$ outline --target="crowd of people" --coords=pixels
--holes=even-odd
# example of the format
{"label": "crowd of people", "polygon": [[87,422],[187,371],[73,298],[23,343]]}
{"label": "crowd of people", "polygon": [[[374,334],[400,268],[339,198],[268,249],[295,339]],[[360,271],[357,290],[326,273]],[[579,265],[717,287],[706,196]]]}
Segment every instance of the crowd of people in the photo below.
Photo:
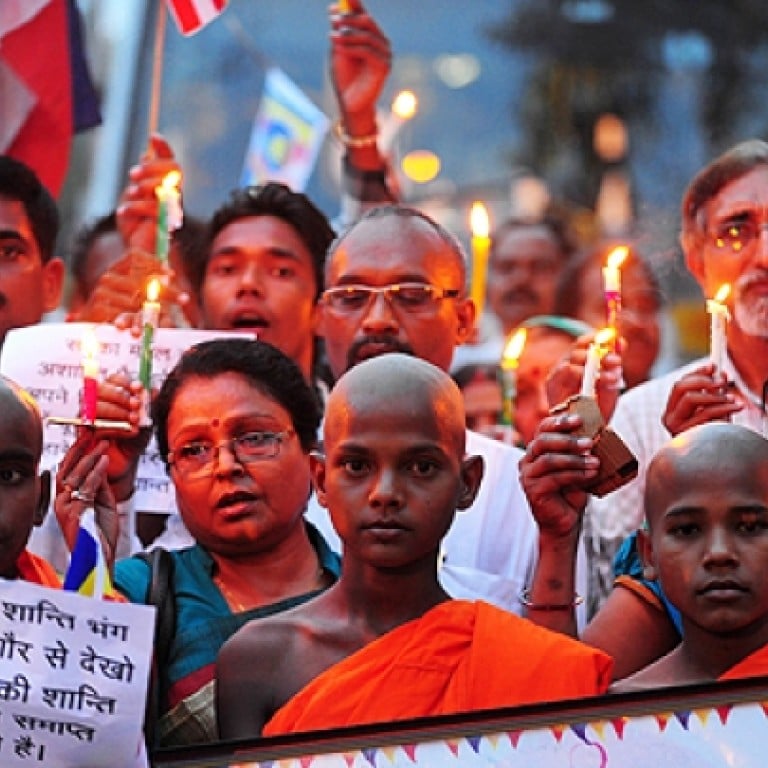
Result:
{"label": "crowd of people", "polygon": [[[765,674],[768,638],[768,453],[766,409],[768,378],[768,244],[763,237],[768,199],[768,143],[749,139],[714,159],[692,179],[682,202],[681,245],[688,268],[708,298],[725,282],[732,286],[724,365],[699,360],[654,378],[663,288],[637,248],[628,247],[616,341],[603,357],[593,396],[600,413],[637,459],[638,477],[609,494],[589,493],[601,471],[600,434],[586,433],[583,413],[554,408],[580,392],[597,329],[607,323],[600,279],[609,241],[578,249],[553,212],[534,220],[508,219],[491,237],[487,316],[478,318],[468,290],[468,256],[454,235],[424,212],[394,200],[376,140],[375,106],[390,68],[390,43],[358,0],[349,0],[349,13],[331,12],[331,65],[343,131],[345,188],[357,211],[338,233],[307,196],[275,182],[237,190],[205,221],[190,220],[174,237],[162,315],[163,325],[255,333],[257,340],[224,337],[190,347],[151,398],[151,428],[175,492],[178,515],[146,514],[133,503],[138,462],[149,441],[139,384],[116,370],[99,384],[97,417],[131,424],[131,432],[83,429],[52,479],[40,469],[43,427],[39,408],[16,382],[0,379],[0,576],[57,587],[83,511],[93,507],[119,599],[146,604],[161,567],[170,599],[158,608],[154,671],[145,726],[150,746],[175,746]],[[153,254],[157,209],[154,188],[179,163],[162,137],[153,137],[114,211],[83,231],[73,252],[70,319],[131,326],[140,310],[146,279],[164,270]],[[66,264],[56,256],[57,205],[28,167],[0,156],[0,333],[35,324],[60,302]],[[517,360],[512,422],[507,424],[498,364],[506,342],[520,328],[527,336]],[[160,553],[154,559],[128,556],[143,547]],[[134,518],[139,540],[125,535],[126,521]]]}

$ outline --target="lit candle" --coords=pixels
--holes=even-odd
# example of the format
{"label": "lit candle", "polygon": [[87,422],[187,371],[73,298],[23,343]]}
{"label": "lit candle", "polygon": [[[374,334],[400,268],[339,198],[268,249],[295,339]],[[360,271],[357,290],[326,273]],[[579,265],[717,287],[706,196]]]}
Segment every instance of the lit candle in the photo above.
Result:
{"label": "lit candle", "polygon": [[710,316],[710,359],[718,371],[723,369],[727,347],[726,330],[726,325],[730,316],[728,306],[724,303],[730,293],[731,284],[725,284],[720,287],[713,299],[707,299],[706,308]]}
{"label": "lit candle", "polygon": [[413,117],[417,111],[418,101],[414,93],[408,90],[400,91],[393,101],[390,112],[380,128],[379,144],[381,151],[385,153],[390,150],[402,125]]}
{"label": "lit candle", "polygon": [[616,329],[621,308],[621,278],[620,267],[628,256],[629,250],[627,246],[617,246],[608,255],[606,264],[603,268],[603,284],[607,310],[607,323],[610,328]]}
{"label": "lit candle", "polygon": [[156,256],[162,264],[167,265],[169,248],[169,233],[180,227],[182,222],[182,213],[180,198],[179,184],[181,180],[181,174],[177,171],[170,171],[164,178],[161,184],[154,189],[158,202],[158,210],[156,240]]}
{"label": "lit candle", "polygon": [[346,14],[352,12],[348,0],[338,0],[337,7],[339,14]]}
{"label": "lit candle", "polygon": [[98,355],[99,349],[99,342],[93,329],[87,328],[81,341],[83,380],[83,396],[81,412],[82,422],[93,424],[96,418],[98,395],[99,367]]}
{"label": "lit candle", "polygon": [[605,345],[612,341],[615,336],[615,329],[608,327],[598,332],[594,338],[588,349],[582,380],[581,390],[580,395],[588,397],[595,397],[596,391],[596,384],[600,369],[602,358],[606,351]]}
{"label": "lit candle", "polygon": [[519,328],[515,333],[511,335],[504,349],[500,363],[501,373],[502,403],[502,410],[500,423],[504,425],[514,425],[514,411],[517,381],[517,370],[522,352],[526,341],[527,333],[526,328]]}
{"label": "lit candle", "polygon": [[472,206],[470,216],[470,223],[472,234],[471,244],[472,256],[471,285],[471,296],[476,308],[476,325],[479,325],[483,312],[486,289],[488,255],[490,247],[490,239],[489,235],[490,225],[487,210],[481,202],[475,202]]}
{"label": "lit candle", "polygon": [[161,282],[156,278],[152,278],[147,287],[147,297],[142,307],[142,335],[139,370],[139,379],[143,387],[143,410],[141,420],[145,425],[149,422],[148,409],[152,380],[153,350],[153,340],[155,328],[158,326],[161,306],[158,300]]}

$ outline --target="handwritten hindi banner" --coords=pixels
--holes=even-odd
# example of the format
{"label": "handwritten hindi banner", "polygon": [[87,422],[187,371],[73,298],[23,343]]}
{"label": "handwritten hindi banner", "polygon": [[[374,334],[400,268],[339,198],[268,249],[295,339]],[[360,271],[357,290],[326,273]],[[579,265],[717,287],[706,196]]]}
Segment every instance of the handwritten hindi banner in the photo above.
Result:
{"label": "handwritten hindi banner", "polygon": [[[88,329],[92,329],[99,342],[98,360],[102,379],[113,373],[122,372],[134,379],[138,379],[141,340],[108,324],[95,325],[84,323],[49,323],[10,331],[7,335],[0,354],[0,373],[16,381],[35,397],[45,417],[52,416],[73,418],[79,416],[83,385],[81,341]],[[135,508],[144,511],[166,513],[175,509],[173,487],[167,475],[153,438],[141,459],[136,483]],[[158,328],[154,334],[152,380],[154,388],[158,388],[185,350],[195,344],[214,338],[254,338],[248,334],[214,331]],[[45,423],[42,468],[54,470],[75,438],[75,426]]]}
{"label": "handwritten hindi banner", "polygon": [[25,582],[0,580],[0,764],[5,768],[36,765],[48,768],[134,768],[145,764],[142,728],[154,629],[154,607],[96,600],[73,593],[47,588]]}

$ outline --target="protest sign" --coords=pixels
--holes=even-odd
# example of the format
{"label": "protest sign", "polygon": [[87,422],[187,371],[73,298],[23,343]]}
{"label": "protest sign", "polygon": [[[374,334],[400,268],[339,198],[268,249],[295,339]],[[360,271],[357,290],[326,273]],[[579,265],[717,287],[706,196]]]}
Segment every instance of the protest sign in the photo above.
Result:
{"label": "protest sign", "polygon": [[[37,400],[44,417],[75,417],[79,415],[83,389],[83,354],[80,343],[91,330],[98,341],[98,364],[102,379],[111,373],[122,372],[136,380],[139,367],[141,342],[128,331],[122,331],[109,324],[94,325],[85,323],[50,323],[12,330],[7,334],[0,357],[0,372],[20,384]],[[175,508],[173,489],[153,438],[141,459],[136,483],[135,508],[144,511],[166,513]],[[214,338],[228,337],[253,338],[250,334],[163,328],[158,328],[153,339],[152,386],[157,388],[185,350],[194,344]],[[75,426],[46,423],[41,467],[54,470],[75,439]]]}
{"label": "protest sign", "polygon": [[133,768],[142,764],[143,742],[142,725],[152,649],[154,607],[90,599],[69,591],[51,589],[26,582],[0,580],[0,764],[5,768],[36,765],[48,768]]}

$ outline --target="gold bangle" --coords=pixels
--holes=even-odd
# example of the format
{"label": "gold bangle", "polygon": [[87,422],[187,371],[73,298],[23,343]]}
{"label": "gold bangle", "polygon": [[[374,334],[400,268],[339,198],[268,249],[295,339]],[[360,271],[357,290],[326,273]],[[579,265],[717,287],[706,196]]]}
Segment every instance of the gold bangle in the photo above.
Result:
{"label": "gold bangle", "polygon": [[520,603],[528,610],[551,611],[560,611],[569,610],[582,604],[584,601],[582,596],[576,593],[573,598],[572,602],[564,604],[536,603],[532,602],[530,598],[530,593],[529,589],[523,589],[519,596]]}
{"label": "gold bangle", "polygon": [[345,132],[341,120],[334,122],[333,131],[335,136],[344,146],[355,149],[376,146],[378,139],[378,133],[358,137],[349,135]]}

